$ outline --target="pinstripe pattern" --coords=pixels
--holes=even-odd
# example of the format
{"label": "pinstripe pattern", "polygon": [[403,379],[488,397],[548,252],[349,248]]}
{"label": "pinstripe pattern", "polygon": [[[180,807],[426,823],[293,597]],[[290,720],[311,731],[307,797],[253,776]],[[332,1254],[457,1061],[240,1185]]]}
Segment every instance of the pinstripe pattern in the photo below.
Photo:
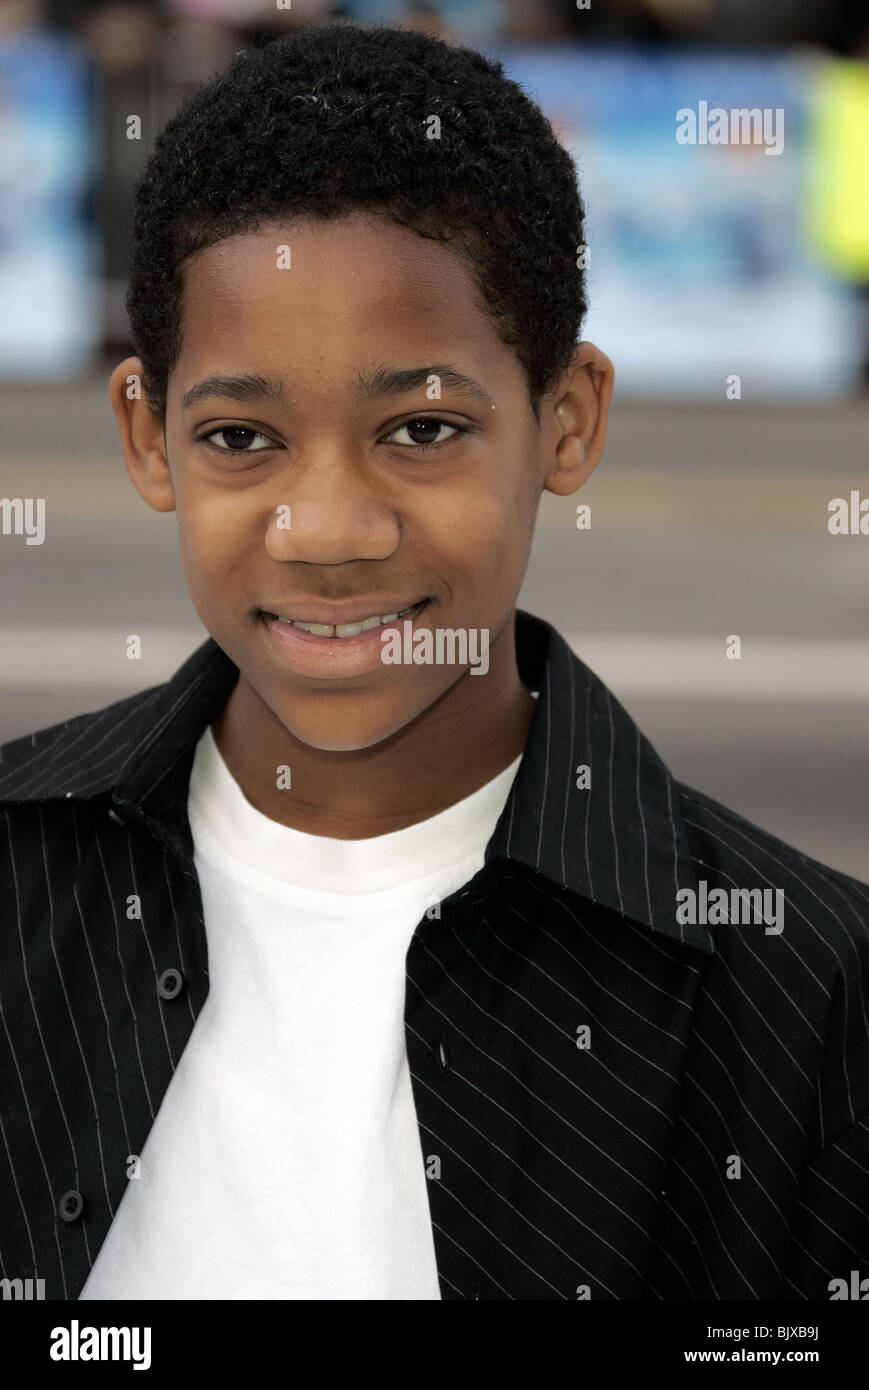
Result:
{"label": "pinstripe pattern", "polygon": [[[522,680],[539,693],[525,755],[479,874],[418,924],[407,955],[406,1036],[443,1298],[461,1299],[621,1299],[826,1299],[831,1278],[869,1277],[869,1026],[866,997],[869,888],[802,855],[705,796],[674,781],[620,704],[548,624],[519,612],[516,648]],[[125,1191],[128,1155],[140,1152],[209,989],[206,933],[185,802],[195,742],[225,703],[237,669],[209,639],[165,685],[9,744],[0,755],[0,1275],[43,1278],[50,1298],[77,1297]],[[675,894],[701,880],[719,888],[780,888],[786,893],[784,931],[767,935],[761,925],[678,924]],[[181,994],[164,999],[156,982],[169,967],[184,975]],[[61,1219],[59,1200],[72,1189],[84,1199],[77,1219]],[[575,767],[591,766],[591,788],[576,789]],[[741,1159],[741,1178],[727,1177],[730,1155]],[[581,1027],[590,1029],[590,1047],[576,1046]],[[132,894],[141,901],[141,916],[127,913]]]}

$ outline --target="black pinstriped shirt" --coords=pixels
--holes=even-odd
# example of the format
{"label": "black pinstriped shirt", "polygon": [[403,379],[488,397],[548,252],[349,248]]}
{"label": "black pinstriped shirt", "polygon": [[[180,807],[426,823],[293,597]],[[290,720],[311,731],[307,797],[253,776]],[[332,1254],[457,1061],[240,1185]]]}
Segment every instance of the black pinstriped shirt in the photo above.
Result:
{"label": "black pinstriped shirt", "polygon": [[[429,1200],[441,1292],[444,1299],[826,1299],[869,1278],[869,887],[805,856],[672,777],[624,709],[549,624],[519,611],[515,630],[520,677],[539,694],[519,771],[479,873],[418,923],[407,952],[405,1033]],[[207,936],[185,803],[195,744],[226,702],[239,672],[211,638],[163,685],[4,746],[0,763],[0,1277],[44,1279],[48,1299],[77,1299],[124,1194],[130,1155],[139,1155],[208,992]]]}

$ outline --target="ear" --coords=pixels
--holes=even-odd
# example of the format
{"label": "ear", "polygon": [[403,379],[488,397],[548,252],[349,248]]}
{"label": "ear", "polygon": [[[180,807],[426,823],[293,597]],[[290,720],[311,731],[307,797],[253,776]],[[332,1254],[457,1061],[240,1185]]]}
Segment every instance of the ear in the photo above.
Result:
{"label": "ear", "polygon": [[555,389],[543,399],[541,423],[547,433],[543,487],[556,495],[568,495],[579,489],[593,471],[604,452],[609,410],[614,384],[614,368],[610,359],[591,342],[583,341],[576,348],[570,364]]}
{"label": "ear", "polygon": [[129,357],[120,363],[112,373],[109,385],[109,396],[118,423],[126,468],[139,494],[154,510],[166,512],[175,510],[175,496],[167,456],[163,420],[150,407],[144,394],[142,362],[136,357]]}

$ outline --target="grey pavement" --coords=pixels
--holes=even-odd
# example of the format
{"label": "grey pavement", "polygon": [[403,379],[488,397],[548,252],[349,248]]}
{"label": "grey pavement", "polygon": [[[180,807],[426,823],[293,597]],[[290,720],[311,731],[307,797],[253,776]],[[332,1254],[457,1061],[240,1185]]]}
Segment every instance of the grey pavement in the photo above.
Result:
{"label": "grey pavement", "polygon": [[[678,776],[827,863],[869,881],[869,622],[869,536],[830,536],[826,526],[828,500],[853,488],[869,497],[869,407],[863,403],[826,409],[621,403],[616,399],[605,462],[576,498],[543,498],[532,559],[519,604],[551,621],[612,688]],[[0,495],[46,497],[46,542],[29,548],[19,536],[0,536],[0,741],[39,728],[163,680],[205,635],[184,586],[173,517],[150,512],[126,478],[102,378],[63,388],[0,388]],[[142,662],[126,661],[122,641],[130,632],[143,635]],[[591,506],[592,529],[577,531],[574,516],[579,501]],[[735,633],[742,641],[742,660],[727,661],[724,640]]]}

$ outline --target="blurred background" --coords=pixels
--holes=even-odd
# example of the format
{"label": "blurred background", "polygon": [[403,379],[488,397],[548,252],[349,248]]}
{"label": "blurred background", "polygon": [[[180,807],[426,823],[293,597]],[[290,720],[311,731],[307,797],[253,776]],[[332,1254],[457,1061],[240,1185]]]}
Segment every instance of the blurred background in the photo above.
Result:
{"label": "blurred background", "polygon": [[[164,0],[163,4],[79,0],[0,0],[0,496],[45,499],[45,539],[33,545],[0,515],[0,742],[165,680],[205,634],[187,595],[177,554],[174,518],[149,511],[126,477],[106,393],[107,372],[129,350],[123,296],[132,191],[157,131],[186,95],[246,46],[311,23],[378,20],[421,28],[495,55],[546,111],[578,166],[588,217],[590,313],[585,330],[615,361],[617,388],[606,458],[578,498],[543,498],[535,550],[519,604],[551,620],[626,706],[676,774],[809,853],[869,880],[869,633],[869,534],[860,534],[860,501],[869,494],[869,12],[866,0],[450,0]],[[762,144],[679,144],[677,111],[713,107],[782,111],[781,153],[767,155]],[[831,534],[828,525],[832,498],[847,500],[853,534]],[[125,637],[142,637],[142,660],[125,660]],[[731,636],[741,638],[741,660],[725,659]],[[576,525],[579,502],[590,506],[591,527]]]}

